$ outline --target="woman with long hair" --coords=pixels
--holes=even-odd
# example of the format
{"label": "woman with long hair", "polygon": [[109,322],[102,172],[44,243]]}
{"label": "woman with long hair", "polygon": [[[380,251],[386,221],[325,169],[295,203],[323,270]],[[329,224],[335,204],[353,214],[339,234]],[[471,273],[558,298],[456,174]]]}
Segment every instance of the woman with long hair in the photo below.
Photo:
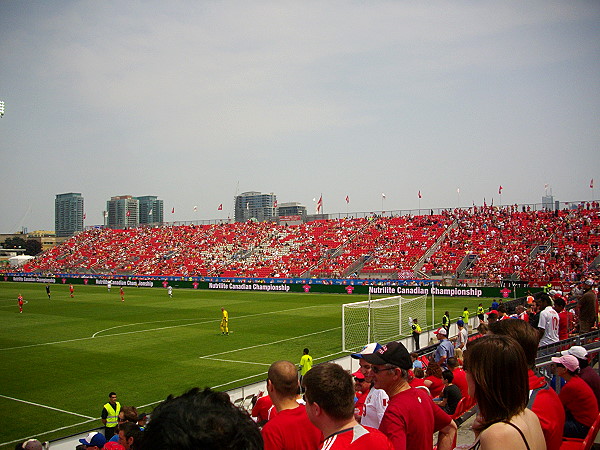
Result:
{"label": "woman with long hair", "polygon": [[472,448],[486,450],[494,449],[529,450],[542,450],[547,448],[538,417],[526,407],[529,399],[528,368],[524,352],[519,344],[511,337],[502,335],[488,335],[474,341],[465,353],[464,369],[466,373],[469,395],[476,399],[479,409],[479,414],[473,426],[476,437],[476,441]]}

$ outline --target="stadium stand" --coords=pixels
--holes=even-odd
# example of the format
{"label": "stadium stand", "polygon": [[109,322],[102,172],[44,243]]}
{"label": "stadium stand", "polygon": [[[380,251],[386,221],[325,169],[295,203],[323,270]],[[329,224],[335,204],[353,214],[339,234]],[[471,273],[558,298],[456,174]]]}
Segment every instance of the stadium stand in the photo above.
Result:
{"label": "stadium stand", "polygon": [[108,275],[262,277],[276,278],[305,277],[340,278],[383,278],[392,279],[413,278],[418,271],[428,277],[450,276],[457,279],[466,278],[489,282],[498,282],[502,279],[548,281],[575,281],[588,269],[600,253],[600,211],[595,203],[592,208],[557,211],[519,211],[516,206],[459,209],[438,215],[356,218],[317,220],[299,225],[285,226],[270,222],[229,223],[214,225],[187,225],[124,229],[90,229],[43,253],[24,267],[25,272],[58,273],[91,273]]}

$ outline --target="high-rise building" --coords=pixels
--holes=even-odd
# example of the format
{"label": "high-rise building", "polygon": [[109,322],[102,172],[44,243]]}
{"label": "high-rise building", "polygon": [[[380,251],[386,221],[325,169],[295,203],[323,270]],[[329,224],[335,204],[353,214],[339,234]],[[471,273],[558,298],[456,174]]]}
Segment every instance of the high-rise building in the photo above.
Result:
{"label": "high-rise building", "polygon": [[254,219],[260,222],[273,220],[276,216],[276,195],[272,193],[266,194],[251,191],[243,193],[235,197],[235,222],[245,222],[251,219]]}
{"label": "high-rise building", "polygon": [[149,224],[162,223],[164,216],[164,209],[163,200],[158,200],[157,196],[143,196],[134,198],[139,201],[139,225]]}
{"label": "high-rise building", "polygon": [[139,210],[139,204],[138,200],[130,195],[112,197],[107,203],[107,226],[110,228],[120,229],[136,227],[139,222],[138,218]]}
{"label": "high-rise building", "polygon": [[55,233],[57,237],[66,237],[74,235],[75,233],[83,231],[84,227],[84,200],[81,193],[65,193],[56,195],[55,204]]}

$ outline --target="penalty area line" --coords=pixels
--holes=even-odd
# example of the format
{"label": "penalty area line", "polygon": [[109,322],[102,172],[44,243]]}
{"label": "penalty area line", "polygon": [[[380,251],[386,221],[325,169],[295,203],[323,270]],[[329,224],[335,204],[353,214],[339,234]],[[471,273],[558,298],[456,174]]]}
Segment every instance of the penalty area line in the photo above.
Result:
{"label": "penalty area line", "polygon": [[57,408],[28,401],[7,396],[0,394],[0,397],[11,400],[27,404],[44,408],[64,413],[77,416],[83,418],[91,420],[96,420],[96,418],[69,411],[64,410]]}
{"label": "penalty area line", "polygon": [[239,351],[257,348],[271,345],[279,343],[297,339],[319,334],[330,332],[334,330],[341,329],[341,327],[337,327],[329,329],[303,335],[297,336],[270,342],[242,348],[235,349],[227,351],[216,353],[210,355],[200,356],[201,359],[206,358],[213,358],[211,357],[229,353],[233,353]]}
{"label": "penalty area line", "polygon": [[204,357],[203,359],[218,361],[225,362],[239,363],[244,364],[259,365],[270,366],[270,364],[264,363],[246,361],[230,360],[225,359],[213,358]]}

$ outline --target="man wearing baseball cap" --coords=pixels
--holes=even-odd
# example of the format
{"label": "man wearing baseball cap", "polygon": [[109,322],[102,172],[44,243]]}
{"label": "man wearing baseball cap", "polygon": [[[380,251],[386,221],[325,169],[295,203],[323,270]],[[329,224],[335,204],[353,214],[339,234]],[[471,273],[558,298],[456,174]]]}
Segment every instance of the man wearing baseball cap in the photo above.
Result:
{"label": "man wearing baseball cap", "polygon": [[447,331],[443,326],[434,332],[439,341],[440,341],[438,346],[434,355],[434,361],[438,363],[443,369],[447,369],[447,365],[446,363],[447,359],[454,356],[454,347],[450,341],[448,340]]}
{"label": "man wearing baseball cap", "polygon": [[105,436],[101,433],[97,432],[91,432],[83,439],[79,439],[79,442],[89,449],[101,449],[105,446],[106,440]]}
{"label": "man wearing baseball cap", "polygon": [[558,357],[552,357],[551,361],[556,364],[556,374],[566,380],[566,383],[560,392],[559,397],[564,407],[566,415],[564,430],[564,437],[580,438],[585,438],[591,426],[599,414],[598,403],[592,389],[578,376],[579,368],[579,363],[577,358],[572,355],[565,355]]}
{"label": "man wearing baseball cap", "polygon": [[580,378],[588,384],[594,393],[600,407],[600,376],[597,371],[590,367],[587,357],[588,354],[586,349],[581,346],[573,346],[567,350],[561,352],[562,355],[570,355],[574,356],[578,359],[580,371],[579,374]]}
{"label": "man wearing baseball cap", "polygon": [[380,349],[381,345],[377,343],[371,343],[363,347],[360,352],[352,354],[351,357],[358,360],[360,366],[359,370],[364,376],[365,380],[370,386],[369,392],[365,398],[363,407],[361,412],[362,417],[356,419],[361,425],[375,428],[379,428],[380,423],[385,412],[389,399],[387,393],[381,389],[377,389],[373,386],[374,382],[374,374],[371,369],[371,364],[364,360],[364,355],[371,354]]}
{"label": "man wearing baseball cap", "polygon": [[408,370],[413,366],[410,356],[404,345],[398,342],[390,342],[372,354],[366,354],[361,358],[371,365],[371,370],[374,374],[375,383],[373,387],[385,390],[390,399],[379,428],[392,442],[395,449],[430,450],[434,433],[439,431],[437,449],[442,450],[451,449],[456,431],[456,425],[449,415],[440,409],[423,390],[411,388],[408,382]]}

